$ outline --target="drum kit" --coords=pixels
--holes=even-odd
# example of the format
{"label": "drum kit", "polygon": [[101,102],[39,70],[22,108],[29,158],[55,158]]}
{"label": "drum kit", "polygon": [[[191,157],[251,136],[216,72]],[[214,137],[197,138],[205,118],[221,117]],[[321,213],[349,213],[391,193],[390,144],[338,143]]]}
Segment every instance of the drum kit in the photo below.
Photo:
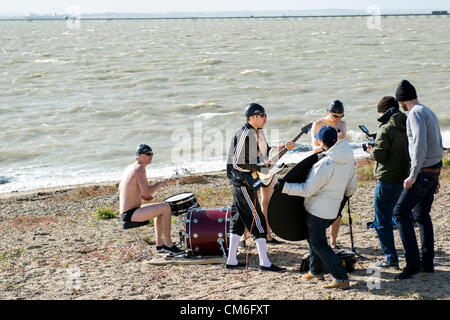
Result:
{"label": "drum kit", "polygon": [[184,246],[187,256],[199,258],[203,256],[214,256],[221,255],[226,258],[229,243],[230,229],[230,222],[231,208],[227,207],[220,209],[207,209],[201,208],[197,201],[194,193],[188,192],[171,196],[164,201],[171,206],[172,214],[179,219],[180,228],[179,232],[180,238],[180,244]]}
{"label": "drum kit", "polygon": [[[186,256],[200,259],[204,256],[217,256],[221,255],[226,259],[229,246],[231,211],[231,207],[224,207],[220,209],[209,209],[201,208],[197,201],[194,193],[190,192],[175,195],[163,200],[170,205],[173,214],[178,220],[179,227],[180,245],[184,247]],[[343,250],[337,255],[347,271],[351,272],[355,270],[356,254],[353,244],[353,237],[352,240],[352,251],[347,251]],[[300,271],[308,271],[309,267],[309,260],[303,259]]]}

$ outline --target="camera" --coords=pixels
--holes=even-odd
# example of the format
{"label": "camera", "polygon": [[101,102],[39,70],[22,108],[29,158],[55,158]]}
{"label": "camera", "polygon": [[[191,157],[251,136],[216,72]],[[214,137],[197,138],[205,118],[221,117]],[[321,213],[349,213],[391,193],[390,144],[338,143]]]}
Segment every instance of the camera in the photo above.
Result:
{"label": "camera", "polygon": [[359,127],[365,134],[368,140],[368,142],[362,144],[362,147],[365,152],[367,152],[368,146],[374,147],[374,141],[376,137],[376,132],[375,134],[371,134],[367,128],[363,125],[359,125]]}
{"label": "camera", "polygon": [[367,152],[368,146],[374,147],[372,146],[374,146],[374,142],[366,142],[368,143],[364,143],[363,142],[362,147],[365,152]]}

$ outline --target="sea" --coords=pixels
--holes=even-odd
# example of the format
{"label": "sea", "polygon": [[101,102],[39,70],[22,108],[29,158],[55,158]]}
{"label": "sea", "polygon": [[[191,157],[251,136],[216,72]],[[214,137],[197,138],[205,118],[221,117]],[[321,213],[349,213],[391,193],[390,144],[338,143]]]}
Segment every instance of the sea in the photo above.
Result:
{"label": "sea", "polygon": [[[92,183],[119,181],[125,167],[134,161],[136,147],[143,142],[150,145],[154,152],[153,163],[146,169],[149,179],[225,170],[230,140],[236,130],[245,123],[244,110],[249,103],[255,102],[264,106],[268,116],[265,132],[271,146],[293,139],[305,125],[325,116],[328,105],[337,98],[344,103],[348,137],[357,158],[367,156],[360,146],[368,139],[357,126],[364,125],[373,133],[378,127],[376,105],[383,96],[394,95],[398,84],[403,78],[411,81],[417,89],[420,102],[428,106],[438,115],[444,147],[450,147],[450,19],[446,16],[397,16],[393,17],[262,18],[102,20],[54,21],[0,21],[0,193]],[[298,141],[298,147],[284,156],[279,162],[296,163],[311,153],[311,135],[305,133]]]}

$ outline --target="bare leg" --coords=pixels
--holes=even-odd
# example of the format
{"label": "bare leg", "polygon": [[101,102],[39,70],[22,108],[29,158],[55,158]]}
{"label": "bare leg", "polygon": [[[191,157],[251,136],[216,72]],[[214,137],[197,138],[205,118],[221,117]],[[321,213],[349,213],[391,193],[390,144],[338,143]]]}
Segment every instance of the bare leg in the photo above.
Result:
{"label": "bare leg", "polygon": [[341,223],[342,217],[340,216],[338,216],[336,220],[333,223],[330,228],[330,245],[333,249],[334,246],[336,246],[336,242],[339,230]]}
{"label": "bare leg", "polygon": [[270,200],[274,190],[273,189],[274,184],[276,183],[275,179],[273,179],[270,185],[266,188],[261,188],[260,194],[261,200],[262,211],[264,216],[266,220],[267,230],[267,239],[268,241],[272,240],[271,229],[268,220],[268,208]]}
{"label": "bare leg", "polygon": [[247,229],[245,229],[243,234],[240,239],[240,241],[246,241],[247,235]]}
{"label": "bare leg", "polygon": [[171,212],[170,205],[166,203],[158,203],[156,204],[151,204],[143,206],[135,211],[132,216],[131,221],[136,222],[141,222],[149,220],[153,218],[155,223],[156,241],[156,245],[159,246],[163,244],[170,247],[173,245],[171,239],[170,235],[171,227]]}

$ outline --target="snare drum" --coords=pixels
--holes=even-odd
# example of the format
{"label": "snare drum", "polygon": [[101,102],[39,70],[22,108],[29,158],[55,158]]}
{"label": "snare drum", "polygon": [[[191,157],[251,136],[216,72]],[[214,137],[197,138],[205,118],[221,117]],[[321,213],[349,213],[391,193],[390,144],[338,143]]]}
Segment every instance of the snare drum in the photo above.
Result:
{"label": "snare drum", "polygon": [[186,217],[185,247],[187,250],[188,255],[197,256],[217,255],[226,256],[229,244],[231,208],[226,207],[222,209],[204,209],[200,208],[191,210]]}
{"label": "snare drum", "polygon": [[171,213],[175,216],[177,216],[186,213],[188,210],[199,207],[199,204],[198,204],[195,196],[194,193],[188,192],[190,193],[183,193],[172,196],[166,199],[165,202],[169,204],[171,208]]}

